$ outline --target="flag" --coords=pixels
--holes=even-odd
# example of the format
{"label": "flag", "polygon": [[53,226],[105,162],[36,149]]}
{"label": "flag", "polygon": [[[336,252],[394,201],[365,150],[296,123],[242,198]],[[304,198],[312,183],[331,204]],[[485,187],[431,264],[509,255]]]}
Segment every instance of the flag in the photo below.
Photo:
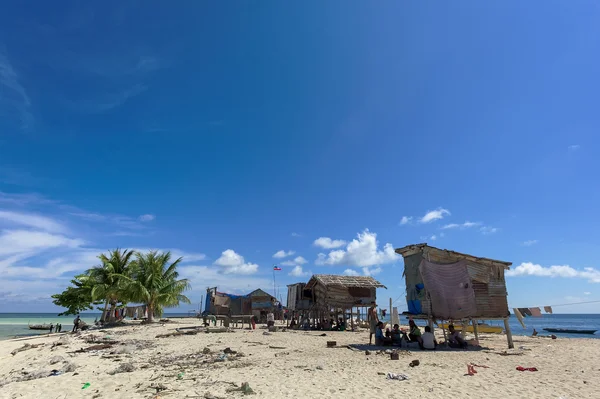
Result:
{"label": "flag", "polygon": [[282,269],[276,265],[274,265],[273,268],[274,271],[281,271]]}

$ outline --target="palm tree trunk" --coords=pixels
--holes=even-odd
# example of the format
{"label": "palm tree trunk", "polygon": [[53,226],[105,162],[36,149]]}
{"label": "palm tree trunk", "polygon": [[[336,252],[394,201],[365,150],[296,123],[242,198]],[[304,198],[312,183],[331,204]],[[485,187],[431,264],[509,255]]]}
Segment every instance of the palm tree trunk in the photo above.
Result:
{"label": "palm tree trunk", "polygon": [[111,300],[110,303],[110,308],[108,316],[108,322],[115,322],[116,320],[115,313],[115,309],[117,302],[118,301]]}
{"label": "palm tree trunk", "polygon": [[101,322],[106,322],[107,317],[108,313],[107,314],[108,310],[109,301],[108,298],[105,302],[105,304],[101,318]]}
{"label": "palm tree trunk", "polygon": [[150,323],[154,322],[154,308],[153,304],[148,304],[147,309],[148,315],[147,322]]}

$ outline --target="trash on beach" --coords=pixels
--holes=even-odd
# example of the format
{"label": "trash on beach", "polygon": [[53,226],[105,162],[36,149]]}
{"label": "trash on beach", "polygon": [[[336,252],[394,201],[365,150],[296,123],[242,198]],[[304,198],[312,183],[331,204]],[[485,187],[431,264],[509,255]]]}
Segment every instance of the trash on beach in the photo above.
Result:
{"label": "trash on beach", "polygon": [[337,341],[327,341],[327,347],[333,347],[337,346]]}
{"label": "trash on beach", "polygon": [[400,380],[398,381],[408,380],[409,378],[407,375],[399,373],[394,373],[388,372],[386,376],[387,379],[392,380]]}
{"label": "trash on beach", "polygon": [[84,383],[81,389],[85,389],[91,386],[92,385],[88,382],[87,382],[85,383]]}
{"label": "trash on beach", "polygon": [[409,365],[411,367],[415,367],[419,365],[420,363],[421,362],[417,359],[416,359],[412,361],[411,361]]}
{"label": "trash on beach", "polygon": [[525,367],[520,366],[516,367],[516,370],[521,371],[529,371],[533,372],[538,371],[538,369],[534,367]]}
{"label": "trash on beach", "polygon": [[28,350],[37,348],[38,347],[43,346],[43,344],[24,344],[23,346],[12,351],[11,350],[11,355],[15,356],[17,353]]}
{"label": "trash on beach", "polygon": [[183,372],[181,372],[177,374],[177,379],[180,380],[184,378],[182,377],[186,374]]}
{"label": "trash on beach", "polygon": [[227,392],[232,392],[239,391],[243,393],[244,395],[253,394],[255,393],[250,386],[248,382],[243,382],[245,383],[242,383],[241,387],[237,388],[231,388],[227,389]]}

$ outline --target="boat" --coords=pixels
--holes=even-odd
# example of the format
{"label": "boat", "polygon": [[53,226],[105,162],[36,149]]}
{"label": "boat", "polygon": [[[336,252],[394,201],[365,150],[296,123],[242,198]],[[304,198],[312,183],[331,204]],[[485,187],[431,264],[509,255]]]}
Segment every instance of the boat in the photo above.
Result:
{"label": "boat", "polygon": [[[478,329],[478,333],[501,333],[505,330],[501,327],[497,326],[491,326],[487,324],[483,323],[477,324]],[[470,323],[466,328],[466,332],[474,333],[473,327]],[[450,324],[446,323],[439,323],[439,327],[447,329]],[[455,330],[462,331],[462,324],[454,324]]]}
{"label": "boat", "polygon": [[28,324],[29,329],[34,330],[49,330],[55,326],[52,324],[32,324],[34,325]]}
{"label": "boat", "polygon": [[598,330],[590,330],[572,329],[552,328],[544,328],[545,331],[555,333],[559,333],[580,334],[596,334],[594,333]]}

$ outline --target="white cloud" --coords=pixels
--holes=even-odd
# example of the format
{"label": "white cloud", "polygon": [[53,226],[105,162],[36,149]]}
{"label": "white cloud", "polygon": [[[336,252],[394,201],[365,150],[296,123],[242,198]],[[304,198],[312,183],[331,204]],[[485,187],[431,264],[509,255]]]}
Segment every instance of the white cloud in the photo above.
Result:
{"label": "white cloud", "polygon": [[437,240],[437,236],[435,235],[433,235],[429,238],[433,241],[436,241]]}
{"label": "white cloud", "polygon": [[488,235],[496,233],[499,229],[491,226],[484,226],[480,228],[480,232],[485,235]]}
{"label": "white cloud", "polygon": [[538,243],[538,240],[527,240],[522,243],[523,246],[532,246]]}
{"label": "white cloud", "polygon": [[139,216],[139,220],[142,222],[149,222],[155,220],[155,215],[151,214],[144,214]]}
{"label": "white cloud", "polygon": [[378,248],[377,235],[366,229],[363,233],[359,233],[356,239],[352,240],[347,246],[345,250],[339,249],[326,254],[320,253],[315,263],[318,265],[342,265],[357,266],[361,267],[377,265],[395,262],[399,257],[395,252],[393,247],[390,243],[386,243],[381,251]]}
{"label": "white cloud", "polygon": [[308,263],[308,261],[304,258],[301,256],[299,256],[295,258],[296,259],[286,261],[281,263],[281,265],[286,266],[291,266],[302,265]]}
{"label": "white cloud", "polygon": [[324,249],[331,249],[338,248],[346,244],[346,241],[342,240],[332,240],[331,238],[327,237],[320,237],[314,241],[314,245],[320,247]]}
{"label": "white cloud", "polygon": [[581,147],[580,145],[576,144],[574,145],[572,145],[568,146],[568,150],[571,151],[576,151],[580,149]]}
{"label": "white cloud", "polygon": [[404,225],[408,224],[412,221],[413,217],[409,216],[404,216],[401,218],[400,225]]}
{"label": "white cloud", "polygon": [[52,219],[47,217],[29,213],[25,213],[10,211],[0,211],[0,224],[16,226],[24,226],[40,230],[57,233],[63,233],[67,231],[67,228],[62,224]]}
{"label": "white cloud", "polygon": [[343,275],[350,276],[357,276],[361,275],[355,270],[351,269],[346,269],[345,271],[344,269]]}
{"label": "white cloud", "polygon": [[506,272],[506,276],[531,276],[571,278],[582,278],[587,280],[592,283],[600,283],[600,270],[589,267],[584,268],[583,270],[579,270],[567,265],[555,265],[547,267],[544,267],[538,264],[534,264],[530,262],[525,262]]}
{"label": "white cloud", "polygon": [[296,265],[288,275],[296,277],[302,277],[309,276],[313,273],[309,271],[304,271],[302,266],[298,265]]}
{"label": "white cloud", "polygon": [[592,294],[590,293],[592,292],[584,292],[583,294],[587,296]]}
{"label": "white cloud", "polygon": [[296,252],[291,250],[286,252],[285,250],[278,250],[273,256],[273,258],[281,259],[284,258],[291,256],[295,254],[295,253]]}
{"label": "white cloud", "polygon": [[430,211],[429,211],[418,221],[421,223],[428,223],[432,222],[436,220],[442,219],[446,216],[450,215],[452,213],[446,209],[442,208],[438,208],[438,209]]}
{"label": "white cloud", "polygon": [[23,255],[32,256],[37,253],[48,249],[61,247],[73,249],[81,246],[84,244],[83,240],[69,238],[62,235],[52,234],[45,232],[41,232],[22,230],[5,230],[0,235],[0,256],[7,255]]}
{"label": "white cloud", "polygon": [[216,260],[214,264],[222,267],[225,274],[255,274],[258,270],[258,265],[251,263],[246,263],[243,256],[239,255],[234,250],[228,249],[223,251],[221,257]]}
{"label": "white cloud", "polygon": [[301,235],[299,233],[293,232],[291,234],[292,237],[301,237]]}
{"label": "white cloud", "polygon": [[372,268],[364,267],[363,268],[363,274],[366,276],[374,276],[378,274],[382,271],[381,267]]}
{"label": "white cloud", "polygon": [[465,229],[478,226],[482,224],[479,222],[475,222],[465,221],[464,223],[460,224],[454,223],[448,224],[443,226],[442,229]]}

